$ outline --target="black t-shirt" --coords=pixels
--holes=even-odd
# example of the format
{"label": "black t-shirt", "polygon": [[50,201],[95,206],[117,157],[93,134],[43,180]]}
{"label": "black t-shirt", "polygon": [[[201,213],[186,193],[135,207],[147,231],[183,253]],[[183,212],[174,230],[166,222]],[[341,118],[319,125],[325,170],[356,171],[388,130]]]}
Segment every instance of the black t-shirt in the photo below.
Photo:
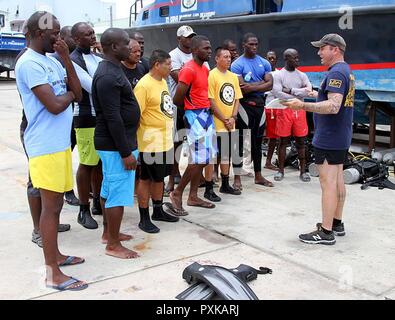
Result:
{"label": "black t-shirt", "polygon": [[146,58],[142,57],[140,63],[144,68],[145,72],[144,70],[145,73],[143,74],[147,74],[150,70],[149,64],[149,60]]}
{"label": "black t-shirt", "polygon": [[138,63],[135,69],[130,69],[123,65],[121,66],[127,78],[132,86],[133,90],[134,89],[140,79],[146,74],[144,66],[140,63]]}
{"label": "black t-shirt", "polygon": [[122,70],[121,66],[113,63],[107,60],[103,60],[99,65],[93,80],[92,91],[92,96],[96,114],[95,144],[96,150],[107,151],[118,151],[123,159],[127,157],[137,148],[136,133],[140,118],[140,109],[129,82]]}

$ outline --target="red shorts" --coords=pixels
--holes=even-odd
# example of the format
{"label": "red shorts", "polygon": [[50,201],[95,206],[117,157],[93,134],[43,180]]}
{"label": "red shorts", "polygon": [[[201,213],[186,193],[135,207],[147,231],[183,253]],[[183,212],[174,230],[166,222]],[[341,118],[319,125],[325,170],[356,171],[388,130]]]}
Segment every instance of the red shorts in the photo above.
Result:
{"label": "red shorts", "polygon": [[277,114],[277,110],[269,109],[265,109],[266,119],[266,138],[271,139],[277,139],[278,137],[276,134],[276,128]]}
{"label": "red shorts", "polygon": [[291,136],[298,137],[304,137],[308,135],[308,127],[306,117],[306,112],[303,110],[294,111],[290,109],[285,109],[283,110],[278,110],[277,114],[276,129],[276,134],[280,137],[287,137]]}

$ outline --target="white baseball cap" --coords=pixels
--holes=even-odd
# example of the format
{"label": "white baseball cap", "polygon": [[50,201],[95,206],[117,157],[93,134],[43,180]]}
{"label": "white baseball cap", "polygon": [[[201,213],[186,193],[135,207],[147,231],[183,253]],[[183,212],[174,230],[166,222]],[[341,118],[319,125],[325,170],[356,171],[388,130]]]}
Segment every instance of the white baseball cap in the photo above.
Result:
{"label": "white baseball cap", "polygon": [[177,31],[177,37],[184,37],[186,38],[191,36],[192,35],[196,35],[196,34],[190,26],[189,26],[183,25],[185,26],[181,26]]}

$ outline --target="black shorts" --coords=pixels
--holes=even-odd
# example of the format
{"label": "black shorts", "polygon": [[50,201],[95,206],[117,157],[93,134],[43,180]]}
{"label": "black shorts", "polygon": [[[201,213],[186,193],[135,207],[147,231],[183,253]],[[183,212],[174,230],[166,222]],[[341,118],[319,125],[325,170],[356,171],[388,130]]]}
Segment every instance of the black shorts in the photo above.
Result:
{"label": "black shorts", "polygon": [[321,149],[314,147],[315,164],[320,165],[324,164],[325,160],[327,160],[328,164],[333,165],[338,165],[346,163],[347,160],[348,150],[327,150]]}
{"label": "black shorts", "polygon": [[153,182],[163,182],[165,177],[171,175],[173,167],[174,161],[174,152],[172,148],[170,151],[161,153],[139,153],[139,165],[137,171],[137,179],[144,180],[149,180]]}
{"label": "black shorts", "polygon": [[176,133],[175,131],[174,141],[176,145],[178,145],[182,143],[186,138],[186,128],[184,119],[185,111],[180,109],[177,109],[176,114],[175,125]]}

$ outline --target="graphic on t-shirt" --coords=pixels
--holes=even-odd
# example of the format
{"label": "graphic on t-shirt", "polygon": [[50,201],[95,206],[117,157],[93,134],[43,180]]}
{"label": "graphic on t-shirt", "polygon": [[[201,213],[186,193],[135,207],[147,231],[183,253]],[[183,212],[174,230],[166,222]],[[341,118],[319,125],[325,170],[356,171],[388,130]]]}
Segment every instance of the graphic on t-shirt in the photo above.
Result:
{"label": "graphic on t-shirt", "polygon": [[354,107],[355,93],[355,78],[353,74],[350,74],[350,80],[349,89],[344,105],[346,107]]}
{"label": "graphic on t-shirt", "polygon": [[162,111],[167,117],[172,118],[173,118],[174,114],[172,99],[170,95],[167,91],[165,91],[162,93],[161,102],[161,109]]}
{"label": "graphic on t-shirt", "polygon": [[235,90],[232,84],[228,83],[225,83],[222,87],[220,91],[220,98],[223,103],[228,106],[233,106],[235,98]]}
{"label": "graphic on t-shirt", "polygon": [[328,86],[336,88],[341,88],[343,82],[341,80],[335,79],[330,79],[329,84]]}
{"label": "graphic on t-shirt", "polygon": [[139,79],[137,78],[133,78],[132,80],[132,84],[131,82],[133,88],[136,86],[139,81]]}

